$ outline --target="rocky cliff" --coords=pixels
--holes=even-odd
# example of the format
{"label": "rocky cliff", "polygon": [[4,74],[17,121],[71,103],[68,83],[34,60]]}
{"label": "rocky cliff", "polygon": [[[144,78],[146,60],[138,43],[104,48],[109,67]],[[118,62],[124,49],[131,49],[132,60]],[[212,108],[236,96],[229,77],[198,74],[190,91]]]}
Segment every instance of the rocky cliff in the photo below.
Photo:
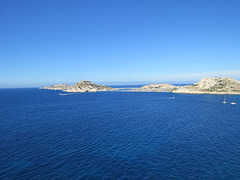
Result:
{"label": "rocky cliff", "polygon": [[40,88],[41,89],[56,90],[66,90],[72,87],[71,85],[65,84],[58,84],[56,85],[48,86]]}
{"label": "rocky cliff", "polygon": [[178,88],[178,89],[172,91],[175,93],[182,93],[201,94],[240,94],[240,81],[234,79],[229,77],[215,77],[213,78],[204,78],[199,81],[199,82],[192,85],[184,86]]}
{"label": "rocky cliff", "polygon": [[69,92],[90,92],[105,91],[109,91],[113,89],[111,88],[106,86],[94,84],[89,81],[80,81],[80,82],[76,84],[68,89],[62,91]]}

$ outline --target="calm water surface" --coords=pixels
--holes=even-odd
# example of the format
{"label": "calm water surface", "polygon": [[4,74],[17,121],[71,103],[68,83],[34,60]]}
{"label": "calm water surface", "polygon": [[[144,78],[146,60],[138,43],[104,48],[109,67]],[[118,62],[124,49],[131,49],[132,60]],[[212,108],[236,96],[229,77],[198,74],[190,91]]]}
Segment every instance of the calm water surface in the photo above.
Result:
{"label": "calm water surface", "polygon": [[[53,91],[33,89],[0,89],[0,179],[177,179],[240,179],[240,96],[174,94],[170,93],[120,92],[75,93],[64,96],[58,96],[59,91]],[[227,104],[222,103],[224,96],[228,100]],[[233,100],[237,105],[230,105]]]}

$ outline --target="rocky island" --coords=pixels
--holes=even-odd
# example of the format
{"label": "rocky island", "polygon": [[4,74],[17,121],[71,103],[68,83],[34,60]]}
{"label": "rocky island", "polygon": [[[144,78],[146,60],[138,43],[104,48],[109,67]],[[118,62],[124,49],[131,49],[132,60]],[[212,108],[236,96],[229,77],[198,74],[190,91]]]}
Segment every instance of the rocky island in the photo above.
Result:
{"label": "rocky island", "polygon": [[66,84],[58,84],[56,85],[55,85],[43,87],[39,88],[41,89],[56,90],[66,90],[70,88],[71,87],[73,86]]}
{"label": "rocky island", "polygon": [[153,84],[140,87],[147,90],[157,91],[164,92],[162,91],[169,92],[170,92],[177,89],[177,86],[176,86],[169,84],[164,83],[160,84]]}
{"label": "rocky island", "polygon": [[177,93],[199,94],[240,94],[240,81],[234,79],[229,77],[212,77],[210,78],[204,78],[202,79],[198,82],[192,85],[182,86],[175,86],[168,84],[153,84],[141,87],[141,88],[146,89],[147,89],[152,92],[157,90],[160,91],[170,92]]}
{"label": "rocky island", "polygon": [[89,81],[80,81],[80,82],[76,84],[68,89],[62,91],[69,92],[90,92],[105,91],[109,91],[113,89],[110,87],[105,86],[101,85],[94,84]]}
{"label": "rocky island", "polygon": [[174,93],[181,93],[200,94],[240,94],[240,81],[234,79],[229,77],[214,77],[212,78],[204,78],[202,79],[198,82],[192,85],[184,86],[180,86],[172,91]]}
{"label": "rocky island", "polygon": [[57,90],[61,90],[65,92],[90,92],[105,91],[109,91],[113,89],[110,87],[105,86],[101,85],[94,84],[89,81],[81,81],[72,86],[67,84],[56,84],[58,85],[47,86],[39,89]]}

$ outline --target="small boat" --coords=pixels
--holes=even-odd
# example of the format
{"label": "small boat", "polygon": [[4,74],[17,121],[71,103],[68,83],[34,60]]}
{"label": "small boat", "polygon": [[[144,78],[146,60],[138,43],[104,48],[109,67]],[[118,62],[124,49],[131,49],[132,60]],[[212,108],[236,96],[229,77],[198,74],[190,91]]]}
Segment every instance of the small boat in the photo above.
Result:
{"label": "small boat", "polygon": [[226,99],[225,97],[223,103],[226,104]]}
{"label": "small boat", "polygon": [[232,106],[233,105],[237,104],[235,102],[231,102]]}

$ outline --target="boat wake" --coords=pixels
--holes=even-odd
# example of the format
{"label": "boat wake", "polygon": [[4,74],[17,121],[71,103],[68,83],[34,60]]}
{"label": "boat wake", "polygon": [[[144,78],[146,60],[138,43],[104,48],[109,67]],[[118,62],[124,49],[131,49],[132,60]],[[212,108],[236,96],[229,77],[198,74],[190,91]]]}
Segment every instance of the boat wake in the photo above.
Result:
{"label": "boat wake", "polygon": [[160,99],[175,99],[175,97],[169,97],[167,98],[157,98]]}
{"label": "boat wake", "polygon": [[73,93],[69,93],[63,94],[64,93],[59,93],[60,96],[67,95],[71,95]]}

